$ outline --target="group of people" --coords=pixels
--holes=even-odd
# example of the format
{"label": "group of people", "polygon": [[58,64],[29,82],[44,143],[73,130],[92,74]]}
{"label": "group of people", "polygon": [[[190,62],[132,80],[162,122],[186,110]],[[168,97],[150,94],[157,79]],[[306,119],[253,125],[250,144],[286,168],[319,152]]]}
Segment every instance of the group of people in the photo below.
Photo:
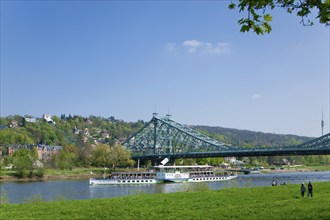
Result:
{"label": "group of people", "polygon": [[[311,196],[312,198],[313,196],[313,187],[311,182],[309,180],[308,186],[307,184],[308,193],[307,197]],[[301,185],[301,196],[304,197],[306,189],[305,185],[304,184],[303,182]]]}
{"label": "group of people", "polygon": [[[307,186],[308,193],[307,196],[308,198],[309,196],[313,197],[313,187],[311,182],[309,181],[308,185]],[[303,197],[305,196],[306,188],[305,184],[303,183],[302,183],[300,188],[301,190],[301,196]],[[277,180],[273,180],[272,182],[272,186],[277,186]],[[280,185],[286,185],[286,183],[284,182]]]}
{"label": "group of people", "polygon": [[[278,185],[278,181],[277,180],[273,180],[272,182],[272,186],[277,186]],[[284,182],[279,185],[286,185],[286,182]]]}

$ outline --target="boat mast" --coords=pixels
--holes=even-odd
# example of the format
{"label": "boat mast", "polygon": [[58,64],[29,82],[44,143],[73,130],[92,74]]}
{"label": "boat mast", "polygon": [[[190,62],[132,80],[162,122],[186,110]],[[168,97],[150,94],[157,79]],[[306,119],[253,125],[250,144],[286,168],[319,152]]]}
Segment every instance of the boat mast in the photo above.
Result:
{"label": "boat mast", "polygon": [[140,161],[139,157],[138,159],[138,165],[137,169],[139,172]]}

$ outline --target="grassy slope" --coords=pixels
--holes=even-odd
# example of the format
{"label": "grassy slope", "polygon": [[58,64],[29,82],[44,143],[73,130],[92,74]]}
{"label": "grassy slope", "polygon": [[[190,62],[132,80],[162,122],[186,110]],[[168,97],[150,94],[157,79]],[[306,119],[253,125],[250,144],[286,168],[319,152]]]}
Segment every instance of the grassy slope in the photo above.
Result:
{"label": "grassy slope", "polygon": [[190,192],[166,194],[148,194],[108,199],[82,200],[49,202],[18,204],[5,204],[0,206],[0,219],[330,219],[330,182],[314,183],[314,197],[310,198],[300,198],[300,185],[291,185],[272,187],[244,188],[243,189],[235,188],[225,189],[217,191],[210,191]]}

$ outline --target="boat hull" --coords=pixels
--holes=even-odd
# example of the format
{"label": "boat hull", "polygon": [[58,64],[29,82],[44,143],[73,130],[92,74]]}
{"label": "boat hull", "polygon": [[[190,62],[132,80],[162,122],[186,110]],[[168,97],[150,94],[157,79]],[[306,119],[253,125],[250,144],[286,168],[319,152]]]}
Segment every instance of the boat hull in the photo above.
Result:
{"label": "boat hull", "polygon": [[114,179],[100,179],[90,178],[89,180],[89,184],[92,185],[126,185],[143,184],[154,184],[158,182],[154,179],[125,179],[127,180],[121,179],[122,180]]}
{"label": "boat hull", "polygon": [[196,177],[190,178],[186,181],[189,182],[206,182],[223,181],[232,180],[238,177],[236,175],[232,175],[230,176],[222,176],[206,177]]}

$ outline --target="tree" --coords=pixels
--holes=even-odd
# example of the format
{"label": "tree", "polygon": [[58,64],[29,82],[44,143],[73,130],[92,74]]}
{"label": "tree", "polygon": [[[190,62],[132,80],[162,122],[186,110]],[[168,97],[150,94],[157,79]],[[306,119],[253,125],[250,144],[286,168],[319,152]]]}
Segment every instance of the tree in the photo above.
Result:
{"label": "tree", "polygon": [[13,159],[14,170],[16,170],[16,174],[19,178],[20,177],[32,176],[34,168],[33,169],[33,164],[34,162],[37,158],[37,154],[35,149],[29,150],[25,148],[15,151],[12,157]]}
{"label": "tree", "polygon": [[74,145],[65,145],[60,151],[59,155],[58,156],[58,164],[60,169],[69,169],[71,170],[74,166],[75,163],[77,159],[77,154],[78,150],[76,146]]}
{"label": "tree", "polygon": [[87,167],[91,165],[92,161],[92,153],[93,149],[91,145],[87,143],[88,144],[84,144],[79,148],[78,149],[78,162],[80,163],[79,165]]}
{"label": "tree", "polygon": [[107,166],[109,166],[110,148],[108,145],[104,144],[98,144],[95,149],[92,153],[92,165],[100,167]]}
{"label": "tree", "polygon": [[114,146],[110,148],[110,153],[109,162],[112,166],[113,170],[114,169],[119,166],[131,166],[135,163],[134,162],[131,158],[130,153],[127,149],[120,145],[116,144]]}
{"label": "tree", "polygon": [[0,145],[4,145],[3,146],[11,144],[33,144],[34,142],[24,130],[19,128],[19,129],[6,128],[1,130],[0,131]]}
{"label": "tree", "polygon": [[[301,17],[301,22],[304,26],[307,25],[312,25],[315,23],[309,19],[312,13],[317,12],[317,16],[315,18],[319,19],[319,22],[328,26],[330,23],[330,0],[324,0],[326,1],[318,0],[239,0],[239,4],[237,6],[240,12],[247,11],[247,18],[241,18],[238,22],[241,27],[240,32],[247,32],[253,30],[256,34],[260,34],[269,33],[272,29],[270,23],[272,20],[272,16],[265,11],[272,10],[277,7],[286,9],[287,12],[290,13],[296,12],[297,16]],[[236,9],[236,4],[232,2],[227,6],[231,9]]]}

